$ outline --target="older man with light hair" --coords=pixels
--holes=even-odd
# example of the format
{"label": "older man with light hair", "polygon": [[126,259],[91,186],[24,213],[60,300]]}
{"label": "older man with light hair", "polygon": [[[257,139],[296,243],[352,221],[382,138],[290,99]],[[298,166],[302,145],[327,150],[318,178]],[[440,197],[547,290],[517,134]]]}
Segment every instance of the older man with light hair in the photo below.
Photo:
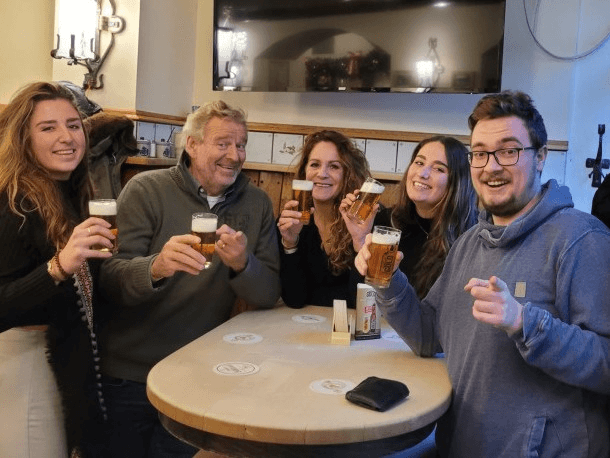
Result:
{"label": "older man with light hair", "polygon": [[[118,200],[119,249],[116,255],[102,266],[100,282],[107,299],[108,320],[101,337],[102,364],[110,425],[120,441],[113,450],[112,457],[192,457],[196,450],[172,437],[161,426],[155,410],[146,398],[145,384],[148,371],[161,359],[229,319],[233,305],[238,297],[257,307],[272,307],[280,296],[279,257],[272,204],[265,192],[251,184],[241,170],[246,157],[247,128],[244,112],[219,101],[207,104],[187,117],[179,145],[183,150],[177,165],[168,169],[139,173],[127,183]],[[214,260],[207,259],[193,247],[201,242],[199,237],[191,234],[191,215],[199,212],[214,213],[218,219]]]}

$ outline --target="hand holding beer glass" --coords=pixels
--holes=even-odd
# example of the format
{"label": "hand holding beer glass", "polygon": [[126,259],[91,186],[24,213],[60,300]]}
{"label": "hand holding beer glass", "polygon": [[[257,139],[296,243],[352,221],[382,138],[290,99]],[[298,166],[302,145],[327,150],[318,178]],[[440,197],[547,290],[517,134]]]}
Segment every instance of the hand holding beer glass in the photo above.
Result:
{"label": "hand holding beer glass", "polygon": [[299,202],[296,211],[303,213],[300,219],[303,224],[308,224],[310,220],[310,211],[312,204],[312,198],[313,182],[306,180],[292,180],[293,200]]}
{"label": "hand holding beer glass", "polygon": [[206,259],[204,269],[208,269],[212,263],[212,258],[215,251],[216,239],[216,235],[218,216],[212,213],[195,213],[192,215],[191,234],[192,234],[200,238],[200,243],[193,245],[194,249],[202,254]]}
{"label": "hand holding beer glass", "polygon": [[116,200],[112,199],[95,199],[88,202],[90,216],[100,218],[111,224],[110,230],[115,237],[111,242],[114,244],[112,249],[100,244],[96,244],[91,247],[91,249],[103,252],[114,252],[117,250],[118,232],[116,221],[117,209]]}
{"label": "hand holding beer glass", "polygon": [[285,249],[289,249],[296,248],[299,239],[299,235],[304,225],[309,223],[311,216],[313,182],[308,180],[292,180],[293,199],[285,203],[284,208],[280,215],[277,225],[281,235],[281,242]]}
{"label": "hand holding beer glass", "polygon": [[375,226],[371,238],[371,242],[368,248],[370,255],[368,261],[365,279],[365,283],[378,288],[388,288],[392,275],[395,269],[396,260],[401,233],[401,231],[390,227],[380,226]]}
{"label": "hand holding beer glass", "polygon": [[385,188],[381,183],[371,177],[368,177],[361,187],[355,200],[346,214],[353,220],[361,224],[365,222],[369,217],[375,206],[379,200]]}

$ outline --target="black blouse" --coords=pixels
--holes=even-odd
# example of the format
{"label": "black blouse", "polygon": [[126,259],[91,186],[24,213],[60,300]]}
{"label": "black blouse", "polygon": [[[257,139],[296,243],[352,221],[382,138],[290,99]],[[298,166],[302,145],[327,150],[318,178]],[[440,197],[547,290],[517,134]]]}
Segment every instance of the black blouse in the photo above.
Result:
{"label": "black blouse", "polygon": [[332,307],[334,299],[346,300],[349,308],[355,308],[357,284],[363,281],[363,277],[356,270],[352,260],[350,268],[338,275],[334,275],[329,268],[328,256],[322,247],[322,241],[317,227],[312,218],[308,225],[304,225],[299,236],[299,240],[296,253],[286,254],[281,244],[281,235],[278,230],[278,238],[280,242],[280,259],[281,263],[280,274],[282,293],[282,298],[287,305],[294,308],[300,308],[306,305],[314,305]]}

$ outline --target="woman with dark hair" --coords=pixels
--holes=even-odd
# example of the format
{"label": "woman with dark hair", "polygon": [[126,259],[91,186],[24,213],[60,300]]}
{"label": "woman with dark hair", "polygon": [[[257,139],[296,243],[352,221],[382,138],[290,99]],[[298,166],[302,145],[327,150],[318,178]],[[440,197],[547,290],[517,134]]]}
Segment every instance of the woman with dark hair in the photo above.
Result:
{"label": "woman with dark hair", "polygon": [[99,383],[97,348],[93,309],[93,284],[88,259],[109,257],[112,253],[92,250],[91,246],[97,244],[111,248],[114,237],[107,222],[98,218],[86,218],[90,187],[87,165],[88,144],[81,117],[70,91],[60,84],[40,82],[27,85],[18,92],[0,114],[0,276],[0,414],[3,426],[0,432],[0,457],[44,458],[101,456],[104,409],[102,392]]}
{"label": "woman with dark hair", "polygon": [[353,268],[354,254],[352,235],[364,238],[362,226],[353,222],[339,210],[343,196],[358,189],[370,174],[367,159],[348,137],[337,131],[323,130],[309,135],[305,141],[295,175],[296,179],[313,181],[312,202],[313,212],[309,223],[304,225],[299,219],[302,214],[295,210],[298,201],[291,200],[286,203],[278,221],[280,238],[282,298],[287,305],[296,308],[306,305],[332,306],[334,299],[347,300],[348,306],[355,307],[356,285],[360,276]]}
{"label": "woman with dark hair", "polygon": [[[398,203],[392,208],[382,209],[375,218],[374,224],[394,227],[402,231],[399,249],[404,255],[399,268],[405,273],[420,297],[424,297],[441,272],[449,249],[457,237],[476,223],[477,217],[476,195],[470,180],[470,169],[467,156],[467,148],[454,137],[436,136],[421,141],[415,148],[409,166],[400,182]],[[364,242],[364,237],[354,239],[355,250],[359,250]],[[348,206],[356,197],[352,194],[348,194],[343,205]]]}

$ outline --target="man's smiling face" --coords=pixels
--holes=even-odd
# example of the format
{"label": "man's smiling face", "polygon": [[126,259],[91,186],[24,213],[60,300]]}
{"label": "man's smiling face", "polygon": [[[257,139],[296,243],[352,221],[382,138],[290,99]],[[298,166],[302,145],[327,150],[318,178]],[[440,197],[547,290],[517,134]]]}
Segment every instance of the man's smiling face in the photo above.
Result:
{"label": "man's smiling face", "polygon": [[[535,203],[535,198],[540,189],[540,176],[546,156],[546,148],[542,147],[538,150],[520,150],[518,162],[511,166],[500,166],[492,155],[489,159],[486,166],[482,168],[471,168],[472,181],[483,207],[493,215],[494,224],[501,225],[506,225],[529,210]],[[491,152],[503,148],[519,148],[532,146],[527,129],[523,121],[515,115],[493,119],[483,119],[476,124],[472,132],[471,141],[471,150]]]}
{"label": "man's smiling face", "polygon": [[228,118],[220,118],[214,117],[205,125],[203,140],[199,140],[193,137],[187,137],[186,150],[191,160],[190,171],[202,186],[207,194],[211,196],[221,196],[227,188],[234,183],[241,169],[246,157],[247,130],[245,126]]}

